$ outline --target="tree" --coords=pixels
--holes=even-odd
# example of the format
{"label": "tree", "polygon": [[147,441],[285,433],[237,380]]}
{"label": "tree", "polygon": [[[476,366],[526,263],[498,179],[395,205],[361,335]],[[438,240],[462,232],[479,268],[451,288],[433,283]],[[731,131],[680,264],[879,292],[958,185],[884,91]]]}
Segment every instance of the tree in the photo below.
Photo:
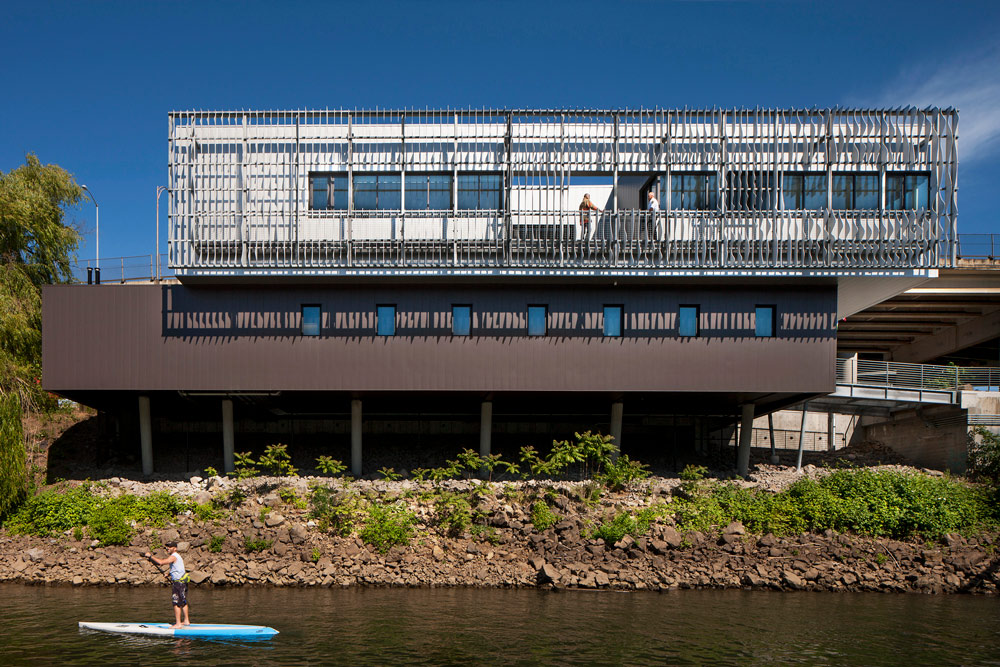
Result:
{"label": "tree", "polygon": [[23,410],[37,409],[44,401],[45,395],[41,388],[41,285],[72,282],[71,264],[80,239],[78,230],[64,221],[67,209],[79,203],[84,193],[69,173],[57,165],[42,165],[34,154],[27,154],[25,164],[5,174],[0,170],[0,395],[17,394]]}

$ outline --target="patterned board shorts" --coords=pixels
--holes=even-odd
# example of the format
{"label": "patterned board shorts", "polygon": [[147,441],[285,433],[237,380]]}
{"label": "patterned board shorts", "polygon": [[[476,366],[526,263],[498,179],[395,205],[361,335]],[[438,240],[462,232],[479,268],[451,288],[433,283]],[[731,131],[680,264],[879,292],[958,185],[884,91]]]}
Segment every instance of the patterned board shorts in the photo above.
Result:
{"label": "patterned board shorts", "polygon": [[187,605],[187,592],[188,586],[186,582],[174,581],[172,584],[172,601],[174,606],[183,607]]}

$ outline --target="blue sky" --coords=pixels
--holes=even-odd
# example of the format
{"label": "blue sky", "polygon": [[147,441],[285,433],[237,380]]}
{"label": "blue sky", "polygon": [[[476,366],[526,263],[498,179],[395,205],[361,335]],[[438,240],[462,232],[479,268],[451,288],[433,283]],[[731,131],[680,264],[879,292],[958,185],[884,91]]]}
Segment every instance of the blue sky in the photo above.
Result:
{"label": "blue sky", "polygon": [[[181,109],[429,107],[630,107],[822,107],[840,105],[955,106],[961,109],[959,223],[961,233],[1000,232],[993,197],[1000,175],[1000,2],[859,2],[753,1],[511,2],[209,2],[36,2],[8,4],[0,24],[0,171],[21,165],[26,151],[64,167],[92,189],[101,204],[101,256],[141,255],[153,252],[155,187],[167,181],[167,111]],[[93,257],[94,208],[88,204],[71,214],[85,232],[80,258]]]}

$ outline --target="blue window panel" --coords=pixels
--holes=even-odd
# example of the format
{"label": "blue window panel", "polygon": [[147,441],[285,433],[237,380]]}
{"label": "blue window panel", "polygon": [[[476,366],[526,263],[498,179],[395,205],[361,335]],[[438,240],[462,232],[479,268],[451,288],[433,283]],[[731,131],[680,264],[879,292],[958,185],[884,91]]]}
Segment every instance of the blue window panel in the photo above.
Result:
{"label": "blue window panel", "polygon": [[356,175],[354,178],[354,208],[360,210],[376,210],[377,206],[377,176],[373,175]]}
{"label": "blue window panel", "polygon": [[313,210],[326,210],[328,207],[329,195],[328,178],[324,176],[310,177],[310,208]]}
{"label": "blue window panel", "polygon": [[623,306],[604,306],[603,327],[603,335],[607,337],[620,337],[622,334],[622,322]]}
{"label": "blue window panel", "polygon": [[469,336],[471,332],[471,306],[467,305],[455,305],[452,309],[452,334],[455,336]]}
{"label": "blue window panel", "polygon": [[496,210],[500,208],[500,202],[501,180],[500,176],[493,174],[460,174],[457,181],[458,210]]}
{"label": "blue window panel", "polygon": [[401,210],[401,187],[402,181],[400,175],[378,175],[378,210]]}
{"label": "blue window panel", "polygon": [[306,336],[319,336],[321,325],[321,307],[317,305],[303,305],[301,308],[301,335]]}
{"label": "blue window panel", "polygon": [[696,337],[699,333],[699,325],[698,321],[699,310],[698,306],[680,306],[678,313],[678,334],[682,337]]}
{"label": "blue window panel", "polygon": [[916,210],[928,207],[929,185],[929,176],[925,174],[896,174],[886,175],[886,205],[889,210]]}
{"label": "blue window panel", "polygon": [[878,174],[856,174],[854,177],[854,203],[853,208],[857,210],[876,210],[879,206],[879,179]]}
{"label": "blue window panel", "polygon": [[378,336],[394,336],[396,332],[396,307],[393,305],[378,305],[376,312],[376,332]]}
{"label": "blue window panel", "polygon": [[756,306],[755,311],[755,335],[758,337],[774,337],[775,333],[775,308],[772,306]]}
{"label": "blue window panel", "polygon": [[546,317],[547,307],[543,305],[533,305],[528,307],[528,336],[546,336]]}
{"label": "blue window panel", "polygon": [[717,210],[717,179],[715,173],[694,173],[692,174],[671,174],[671,208],[678,210]]}
{"label": "blue window panel", "polygon": [[835,210],[849,210],[853,208],[853,179],[852,175],[846,174],[834,174],[832,186],[832,208]]}

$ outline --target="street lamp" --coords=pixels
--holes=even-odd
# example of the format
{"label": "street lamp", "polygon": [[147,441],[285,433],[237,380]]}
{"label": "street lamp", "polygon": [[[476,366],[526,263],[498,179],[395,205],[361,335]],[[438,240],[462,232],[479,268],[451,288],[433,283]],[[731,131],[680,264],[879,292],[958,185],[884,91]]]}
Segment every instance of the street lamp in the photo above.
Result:
{"label": "street lamp", "polygon": [[99,282],[100,271],[99,262],[99,207],[95,197],[86,185],[80,185],[81,189],[86,192],[91,200],[95,205],[95,235],[96,239],[95,244],[95,273]]}
{"label": "street lamp", "polygon": [[168,186],[157,186],[156,191],[156,265],[155,276],[156,282],[160,282],[160,243],[159,220],[159,200],[161,195],[168,190]]}

